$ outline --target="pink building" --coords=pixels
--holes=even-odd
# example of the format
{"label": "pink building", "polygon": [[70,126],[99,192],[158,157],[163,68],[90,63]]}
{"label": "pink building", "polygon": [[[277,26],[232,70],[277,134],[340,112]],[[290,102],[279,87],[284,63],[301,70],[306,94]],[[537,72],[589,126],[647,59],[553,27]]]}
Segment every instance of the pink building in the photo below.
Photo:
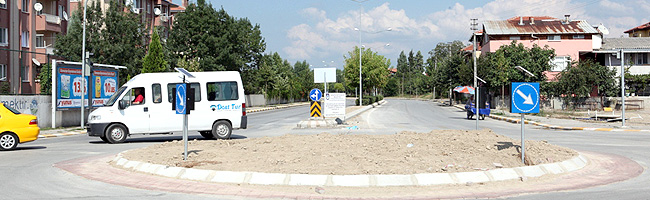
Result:
{"label": "pink building", "polygon": [[10,94],[34,94],[39,93],[40,85],[37,80],[41,68],[40,64],[48,62],[48,58],[53,52],[52,46],[57,35],[66,33],[69,16],[69,0],[5,0],[0,2],[0,82],[10,84]]}
{"label": "pink building", "polygon": [[556,56],[551,61],[554,66],[552,70],[546,73],[548,80],[554,80],[556,75],[565,68],[572,61],[576,61],[580,59],[580,55],[592,52],[595,49],[599,49],[602,44],[602,36],[599,31],[584,20],[571,20],[567,14],[565,19],[561,19],[545,16],[521,16],[499,21],[487,21],[483,23],[482,35],[477,38],[482,53],[490,52],[494,52],[502,46],[511,44],[512,40],[520,43],[529,48],[535,45],[542,47],[547,46],[555,50]]}

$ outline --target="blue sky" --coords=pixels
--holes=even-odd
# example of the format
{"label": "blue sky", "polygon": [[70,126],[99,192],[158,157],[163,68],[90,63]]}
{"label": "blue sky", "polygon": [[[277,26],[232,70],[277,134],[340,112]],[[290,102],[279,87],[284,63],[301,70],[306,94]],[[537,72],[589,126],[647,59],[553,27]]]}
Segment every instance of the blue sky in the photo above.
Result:
{"label": "blue sky", "polygon": [[[604,37],[621,37],[624,31],[649,21],[647,13],[650,13],[650,0],[482,0],[441,1],[423,0],[411,0],[389,1],[370,0],[360,3],[348,0],[209,0],[215,8],[223,7],[232,17],[247,18],[254,24],[259,24],[267,45],[266,53],[277,52],[285,59],[292,63],[305,60],[315,67],[325,66],[342,68],[345,55],[359,44],[359,32],[354,29],[359,27],[359,14],[361,10],[362,44],[387,57],[394,67],[400,51],[421,51],[428,58],[427,52],[434,48],[437,43],[458,40],[465,42],[471,37],[470,18],[478,18],[480,23],[484,20],[502,20],[520,15],[549,16],[560,18],[569,13],[572,19],[586,20],[593,25],[602,24],[610,30],[610,34]],[[384,31],[390,27],[392,31]],[[180,0],[173,1],[180,4]]]}

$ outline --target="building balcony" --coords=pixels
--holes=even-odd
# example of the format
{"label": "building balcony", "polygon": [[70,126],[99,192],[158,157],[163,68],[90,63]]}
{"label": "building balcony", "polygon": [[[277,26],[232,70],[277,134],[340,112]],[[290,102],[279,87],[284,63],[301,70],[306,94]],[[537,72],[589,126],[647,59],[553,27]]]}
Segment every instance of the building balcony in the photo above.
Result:
{"label": "building balcony", "polygon": [[36,31],[50,31],[60,33],[62,29],[62,20],[59,16],[43,13],[44,14],[37,15],[36,18],[36,24],[35,22],[36,27]]}

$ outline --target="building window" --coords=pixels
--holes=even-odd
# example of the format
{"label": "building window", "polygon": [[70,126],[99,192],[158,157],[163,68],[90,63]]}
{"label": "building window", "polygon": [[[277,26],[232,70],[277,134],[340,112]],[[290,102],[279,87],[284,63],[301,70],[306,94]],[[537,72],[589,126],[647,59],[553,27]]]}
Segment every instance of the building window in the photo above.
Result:
{"label": "building window", "polygon": [[36,39],[35,37],[36,41],[35,45],[38,49],[39,48],[45,47],[44,35],[42,34],[36,34]]}
{"label": "building window", "polygon": [[147,0],[146,3],[147,1],[146,6],[146,10],[148,14],[151,12],[151,7],[150,9],[151,5],[151,2]]}
{"label": "building window", "polygon": [[29,5],[30,1],[28,0],[22,0],[22,12],[28,13],[29,11]]}
{"label": "building window", "polygon": [[641,65],[648,64],[648,59],[647,55],[649,54],[645,53],[636,53],[638,54],[634,54],[636,62],[635,64],[637,65]]}
{"label": "building window", "polygon": [[585,36],[583,35],[573,35],[573,37],[572,35],[573,39],[585,39]]}
{"label": "building window", "polygon": [[569,65],[571,61],[570,57],[566,56],[556,56],[555,58],[551,59],[551,65],[553,66],[551,70],[552,71],[561,71],[565,69]]}
{"label": "building window", "polygon": [[0,79],[5,79],[6,82],[7,72],[7,66],[3,64],[0,64]]}
{"label": "building window", "polygon": [[21,69],[21,73],[20,75],[22,82],[29,82],[28,76],[29,68],[27,67],[22,66]]}
{"label": "building window", "polygon": [[21,43],[22,47],[29,47],[29,31],[23,31],[21,37]]}
{"label": "building window", "polygon": [[521,37],[519,36],[510,36],[510,38],[508,39],[513,40],[521,40]]}
{"label": "building window", "polygon": [[6,28],[0,28],[0,46],[7,46],[8,44],[8,29]]}
{"label": "building window", "polygon": [[63,5],[58,5],[58,15],[61,19],[65,19],[64,14],[65,16],[65,10]]}
{"label": "building window", "polygon": [[560,41],[561,39],[560,35],[550,35],[546,37],[548,38],[547,39],[550,41]]}

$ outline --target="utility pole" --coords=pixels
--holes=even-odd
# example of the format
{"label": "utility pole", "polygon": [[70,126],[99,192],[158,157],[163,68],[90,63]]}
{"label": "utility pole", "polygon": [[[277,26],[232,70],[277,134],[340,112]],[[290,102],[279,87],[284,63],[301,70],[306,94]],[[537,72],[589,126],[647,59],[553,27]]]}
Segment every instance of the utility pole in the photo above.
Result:
{"label": "utility pole", "polygon": [[475,19],[471,19],[471,29],[473,33],[473,51],[472,55],[473,59],[473,63],[474,75],[473,82],[475,90],[475,98],[476,104],[475,102],[476,114],[475,112],[476,118],[476,130],[480,129],[479,128],[479,118],[480,114],[479,107],[479,88],[477,84],[477,70],[476,49],[476,32],[478,23],[477,22],[478,19],[474,18]]}

